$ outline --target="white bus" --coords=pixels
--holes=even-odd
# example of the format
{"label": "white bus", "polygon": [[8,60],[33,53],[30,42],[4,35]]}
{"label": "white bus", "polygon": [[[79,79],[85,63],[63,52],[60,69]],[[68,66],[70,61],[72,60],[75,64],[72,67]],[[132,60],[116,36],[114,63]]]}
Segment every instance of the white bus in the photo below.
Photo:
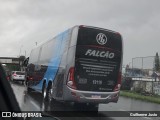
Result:
{"label": "white bus", "polygon": [[119,97],[119,93],[121,84],[121,76],[122,62],[123,50],[122,39],[121,35],[117,32],[101,28],[94,27],[81,25],[79,26],[75,26],[69,29],[50,40],[32,50],[30,55],[28,64],[27,69],[27,83],[28,91],[33,90],[33,89],[38,92],[41,92],[45,99],[54,99],[62,101],[74,102],[76,104],[83,104],[93,106],[95,107],[95,110],[98,110],[98,104],[101,103],[117,102]]}

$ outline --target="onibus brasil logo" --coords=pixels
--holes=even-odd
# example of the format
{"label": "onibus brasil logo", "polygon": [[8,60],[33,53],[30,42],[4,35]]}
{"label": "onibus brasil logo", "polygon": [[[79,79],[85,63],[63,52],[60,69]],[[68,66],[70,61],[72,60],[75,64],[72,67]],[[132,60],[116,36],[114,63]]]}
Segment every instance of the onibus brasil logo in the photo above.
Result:
{"label": "onibus brasil logo", "polygon": [[98,43],[98,44],[103,45],[107,43],[107,38],[105,34],[101,33],[99,33],[96,37],[96,39]]}

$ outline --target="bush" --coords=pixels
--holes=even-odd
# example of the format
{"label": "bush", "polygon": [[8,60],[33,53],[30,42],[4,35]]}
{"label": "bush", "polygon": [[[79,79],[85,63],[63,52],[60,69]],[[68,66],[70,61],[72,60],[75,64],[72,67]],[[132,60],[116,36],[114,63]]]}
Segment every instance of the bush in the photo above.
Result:
{"label": "bush", "polygon": [[159,95],[147,96],[134,92],[128,91],[122,91],[120,92],[120,96],[122,96],[132,98],[141,100],[151,102],[160,104],[160,96]]}

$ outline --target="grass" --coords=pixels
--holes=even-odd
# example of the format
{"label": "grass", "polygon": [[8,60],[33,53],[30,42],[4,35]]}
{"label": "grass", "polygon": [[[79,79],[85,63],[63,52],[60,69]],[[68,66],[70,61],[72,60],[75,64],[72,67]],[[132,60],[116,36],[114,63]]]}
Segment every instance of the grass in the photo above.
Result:
{"label": "grass", "polygon": [[136,99],[146,101],[160,104],[160,96],[155,95],[151,96],[146,96],[142,95],[139,93],[137,93],[129,91],[121,91],[120,94],[120,96],[122,96]]}

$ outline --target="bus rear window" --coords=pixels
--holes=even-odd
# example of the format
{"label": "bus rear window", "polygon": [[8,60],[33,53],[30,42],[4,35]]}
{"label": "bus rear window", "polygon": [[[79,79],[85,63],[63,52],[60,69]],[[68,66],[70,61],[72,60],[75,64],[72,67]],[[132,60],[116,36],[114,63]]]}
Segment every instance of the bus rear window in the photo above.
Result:
{"label": "bus rear window", "polygon": [[108,31],[103,29],[102,31],[102,29],[98,29],[90,28],[80,27],[79,29],[77,41],[77,45],[91,45],[103,47],[111,48],[118,51],[122,51],[122,43],[120,34],[108,30]]}

